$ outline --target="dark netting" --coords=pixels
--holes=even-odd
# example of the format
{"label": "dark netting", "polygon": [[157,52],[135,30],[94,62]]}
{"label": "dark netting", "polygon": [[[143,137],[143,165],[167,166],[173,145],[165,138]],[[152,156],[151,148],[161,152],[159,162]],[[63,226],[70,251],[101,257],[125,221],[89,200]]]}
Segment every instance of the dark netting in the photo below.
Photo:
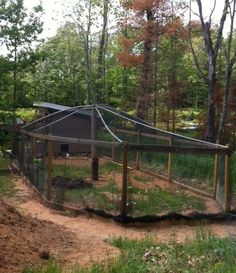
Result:
{"label": "dark netting", "polygon": [[[129,215],[133,216],[160,215],[172,212],[176,212],[184,214],[194,212],[210,212],[226,208],[230,198],[226,193],[227,186],[226,155],[229,151],[226,147],[181,136],[158,129],[139,119],[105,105],[70,108],[53,113],[25,126],[18,137],[17,154],[17,161],[20,168],[30,181],[43,195],[57,204],[73,207],[79,209],[102,211],[114,215]],[[220,206],[212,201],[215,196]],[[208,206],[214,203],[213,207]]]}
{"label": "dark netting", "polygon": [[[236,210],[236,160],[231,160],[230,171],[231,190],[232,206],[233,209]],[[236,156],[235,154],[231,157],[235,157]]]}

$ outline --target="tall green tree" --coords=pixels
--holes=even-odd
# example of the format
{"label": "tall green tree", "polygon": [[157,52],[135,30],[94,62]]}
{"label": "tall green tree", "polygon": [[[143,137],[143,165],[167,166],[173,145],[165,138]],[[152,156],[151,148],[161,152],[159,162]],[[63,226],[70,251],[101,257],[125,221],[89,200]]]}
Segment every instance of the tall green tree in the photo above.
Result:
{"label": "tall green tree", "polygon": [[7,50],[8,54],[8,58],[12,63],[13,84],[12,101],[13,109],[17,106],[18,102],[17,100],[20,95],[20,85],[18,77],[18,73],[23,70],[29,66],[34,62],[33,53],[33,43],[38,40],[38,36],[43,30],[43,24],[40,19],[43,11],[41,5],[34,7],[32,12],[28,13],[28,12],[24,6],[24,0],[2,0],[1,3],[0,15],[1,25],[1,35],[3,43]]}

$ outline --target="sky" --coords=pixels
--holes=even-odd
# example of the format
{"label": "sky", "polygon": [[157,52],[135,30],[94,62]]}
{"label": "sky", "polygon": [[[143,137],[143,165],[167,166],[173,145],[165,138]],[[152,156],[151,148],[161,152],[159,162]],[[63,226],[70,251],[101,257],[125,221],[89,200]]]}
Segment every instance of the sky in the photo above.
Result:
{"label": "sky", "polygon": [[[26,8],[30,10],[34,6],[41,2],[43,6],[45,14],[43,15],[44,27],[43,38],[47,38],[52,36],[56,34],[57,29],[63,24],[64,19],[64,15],[66,11],[66,6],[69,7],[73,6],[76,2],[76,0],[24,0]],[[222,13],[224,2],[223,0],[216,0],[216,7],[215,11],[213,15],[213,19],[215,22],[219,22],[220,17]],[[213,6],[214,0],[202,0],[203,9],[204,15],[209,16]],[[198,9],[196,3],[193,2],[193,11],[197,13]],[[227,23],[225,29],[225,35],[227,32]],[[192,18],[197,18],[193,13]],[[188,19],[188,15],[186,15],[186,19]]]}

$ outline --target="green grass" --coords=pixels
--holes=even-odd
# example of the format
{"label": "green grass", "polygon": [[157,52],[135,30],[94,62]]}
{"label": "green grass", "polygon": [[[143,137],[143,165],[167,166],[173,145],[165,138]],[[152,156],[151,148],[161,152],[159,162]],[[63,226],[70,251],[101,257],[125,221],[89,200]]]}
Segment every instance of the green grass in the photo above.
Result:
{"label": "green grass", "polygon": [[[77,167],[72,165],[68,165],[64,164],[66,165],[54,165],[53,168],[53,176],[61,176],[68,177],[72,179],[74,179],[82,177],[90,177],[91,175],[91,167],[89,166]],[[119,165],[112,162],[108,162],[104,164],[102,164],[99,168],[99,173],[100,175],[104,175],[115,172],[116,173],[120,172],[121,171],[121,167]]]}
{"label": "green grass", "polygon": [[[129,187],[128,192],[129,214],[136,216],[145,215],[156,215],[161,213],[178,212],[182,212],[188,210],[194,210],[201,211],[205,209],[205,205],[203,201],[197,197],[189,196],[181,192],[175,192],[168,190],[164,190],[160,188],[151,189],[146,191],[135,187]],[[67,190],[62,194],[58,193],[59,202],[71,202],[80,206],[87,207],[91,207],[97,209],[101,209],[111,213],[118,212],[120,207],[119,200],[121,196],[121,191],[111,177],[110,181],[102,187],[96,187],[72,190]],[[74,179],[81,177],[90,177],[90,167],[86,166],[82,167],[77,167],[70,165],[65,168],[62,166],[54,166],[54,176],[65,176]],[[100,174],[103,175],[120,172],[121,168],[120,166],[111,162],[103,164],[100,168]],[[137,181],[145,183],[151,181],[151,178],[143,176],[135,175],[133,178]]]}
{"label": "green grass", "polygon": [[[116,259],[112,259],[106,265],[101,263],[93,264],[92,266],[83,268],[75,267],[72,268],[71,273],[151,273],[149,272],[161,273],[232,273],[236,272],[236,243],[235,239],[229,238],[217,238],[208,233],[200,231],[194,240],[182,243],[178,243],[175,239],[168,243],[158,243],[151,238],[147,238],[140,241],[120,237],[112,239],[112,244],[120,249],[121,255]],[[50,265],[40,269],[25,270],[24,273],[60,273],[64,272],[61,267],[51,263]]]}
{"label": "green grass", "polygon": [[120,190],[112,180],[110,180],[109,183],[101,187],[95,187],[79,189],[69,190],[60,189],[54,190],[54,197],[56,202],[71,202],[80,206],[83,206],[83,208],[90,208],[99,209],[103,210],[107,212],[111,212],[115,214],[119,209],[119,204],[118,200],[121,194]]}
{"label": "green grass", "polygon": [[129,195],[131,199],[131,206],[132,210],[131,214],[135,215],[155,215],[159,213],[180,212],[187,210],[193,210],[202,211],[205,209],[205,205],[203,201],[196,197],[187,195],[182,192],[174,192],[169,190],[165,190],[160,188],[151,189],[146,191],[133,187],[129,188]]}
{"label": "green grass", "polygon": [[144,183],[147,183],[152,181],[152,178],[150,177],[139,175],[134,175],[133,177],[136,181]]}
{"label": "green grass", "polygon": [[10,164],[10,161],[1,157],[0,158],[0,197],[8,196],[13,194],[14,192],[14,185],[10,178],[9,173],[8,165]]}
{"label": "green grass", "polygon": [[[212,156],[204,155],[199,155],[195,154],[191,155],[178,155],[174,154],[172,157],[172,179],[188,184],[188,185],[197,187],[197,188],[209,191],[212,190],[212,186],[214,167],[214,159]],[[150,170],[163,175],[167,175],[168,156],[167,154],[143,153],[141,153],[141,167],[145,169]]]}

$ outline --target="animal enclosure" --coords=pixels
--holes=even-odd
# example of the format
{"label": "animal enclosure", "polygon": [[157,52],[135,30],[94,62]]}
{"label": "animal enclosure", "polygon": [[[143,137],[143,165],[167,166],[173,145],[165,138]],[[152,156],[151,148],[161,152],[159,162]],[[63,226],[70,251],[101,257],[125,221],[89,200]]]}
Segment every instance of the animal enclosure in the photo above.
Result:
{"label": "animal enclosure", "polygon": [[[175,213],[188,214],[195,212],[215,213],[221,211],[229,211],[234,197],[230,177],[230,149],[227,147],[185,137],[155,128],[144,121],[108,106],[102,105],[92,105],[69,108],[52,113],[22,127],[18,133],[17,158],[17,163],[20,169],[39,192],[56,206],[72,207],[79,210],[98,211],[112,215],[131,216],[162,215],[175,212]],[[80,129],[80,122],[75,120],[81,111],[86,114],[87,125],[91,130],[91,136],[87,138],[76,138],[70,130],[62,136],[53,134],[53,126],[65,126],[68,118],[74,115],[75,119],[73,126]],[[65,149],[64,153],[53,153],[53,146],[58,142],[75,147],[77,153],[72,155]]]}

